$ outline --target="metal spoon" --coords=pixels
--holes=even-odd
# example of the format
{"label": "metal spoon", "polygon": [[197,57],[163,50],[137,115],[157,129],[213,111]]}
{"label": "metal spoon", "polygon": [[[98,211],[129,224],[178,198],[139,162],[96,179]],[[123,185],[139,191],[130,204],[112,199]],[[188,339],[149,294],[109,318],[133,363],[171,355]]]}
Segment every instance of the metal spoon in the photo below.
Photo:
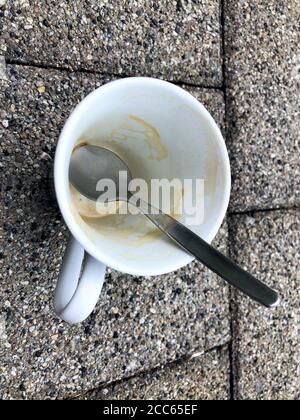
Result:
{"label": "metal spoon", "polygon": [[[139,210],[148,218],[163,232],[185,250],[229,283],[247,295],[254,300],[267,307],[276,307],[279,303],[279,298],[277,292],[268,287],[210,245],[182,224],[170,216],[158,210],[158,214],[150,210],[154,208],[150,204],[141,200]],[[97,201],[99,194],[96,189],[98,181],[105,178],[112,179],[117,187],[117,193],[109,198],[109,201],[129,201],[131,194],[127,189],[123,194],[119,187],[119,171],[126,171],[128,185],[132,178],[130,170],[124,162],[114,153],[104,148],[96,146],[86,145],[76,149],[72,154],[69,171],[69,179],[72,185],[83,195],[91,200]]]}

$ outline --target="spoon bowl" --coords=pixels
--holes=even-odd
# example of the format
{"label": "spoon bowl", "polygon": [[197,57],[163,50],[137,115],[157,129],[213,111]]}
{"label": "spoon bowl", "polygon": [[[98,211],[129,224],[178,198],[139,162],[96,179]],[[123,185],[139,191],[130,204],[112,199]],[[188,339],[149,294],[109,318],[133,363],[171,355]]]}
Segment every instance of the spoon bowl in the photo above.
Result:
{"label": "spoon bowl", "polygon": [[[127,199],[128,186],[132,178],[130,170],[124,161],[115,153],[105,148],[92,145],[84,145],[73,150],[69,168],[69,180],[78,192],[90,200],[95,201],[99,198],[99,192],[97,189],[97,185],[100,180],[108,179],[112,181],[116,187],[116,190],[110,189],[109,191],[111,194],[106,201],[126,201]],[[125,188],[121,189],[120,186],[120,175],[125,184]]]}

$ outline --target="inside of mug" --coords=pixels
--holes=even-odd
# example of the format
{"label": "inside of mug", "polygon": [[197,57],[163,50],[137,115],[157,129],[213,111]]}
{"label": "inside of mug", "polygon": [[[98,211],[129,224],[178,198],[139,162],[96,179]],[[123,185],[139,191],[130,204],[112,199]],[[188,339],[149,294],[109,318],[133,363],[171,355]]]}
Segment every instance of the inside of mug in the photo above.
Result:
{"label": "inside of mug", "polygon": [[[143,178],[150,187],[151,179],[180,179],[183,185],[185,179],[204,179],[203,197],[198,197],[204,204],[203,222],[189,227],[207,241],[211,241],[216,233],[224,215],[224,204],[229,181],[224,175],[227,170],[220,142],[214,123],[199,103],[181,89],[163,82],[155,83],[147,83],[141,79],[133,79],[126,83],[114,83],[86,98],[81,109],[81,113],[75,124],[73,147],[79,143],[84,142],[105,147],[118,154],[127,164],[131,171],[133,178]],[[192,257],[176,246],[164,235],[142,214],[114,215],[98,218],[80,217],[70,194],[70,209],[87,238],[96,248],[108,253],[117,261],[123,261],[128,273],[153,274],[171,271],[191,261]],[[182,204],[184,190],[174,188],[173,207]],[[176,218],[184,223],[187,216],[183,211],[182,215],[176,213]]]}

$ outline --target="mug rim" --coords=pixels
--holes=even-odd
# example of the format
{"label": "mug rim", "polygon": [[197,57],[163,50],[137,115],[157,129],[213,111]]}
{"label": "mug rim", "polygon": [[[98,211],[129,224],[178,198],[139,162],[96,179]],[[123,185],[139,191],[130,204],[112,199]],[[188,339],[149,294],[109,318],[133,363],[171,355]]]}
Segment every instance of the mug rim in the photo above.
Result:
{"label": "mug rim", "polygon": [[115,260],[112,256],[98,248],[92,241],[88,239],[76,221],[68,203],[65,190],[65,182],[64,182],[66,166],[70,163],[66,161],[67,149],[70,142],[69,132],[76,123],[78,118],[82,118],[82,112],[88,103],[107,90],[113,88],[117,89],[119,85],[131,83],[150,83],[167,87],[176,94],[181,96],[186,100],[196,105],[201,113],[210,124],[216,139],[223,165],[224,191],[220,208],[219,214],[212,226],[205,240],[210,243],[216,235],[225,217],[229,202],[231,185],[231,172],[229,159],[225,141],[217,124],[204,105],[188,92],[182,88],[169,82],[154,78],[148,77],[130,77],[111,81],[99,87],[87,95],[73,110],[67,120],[62,130],[57,144],[54,162],[54,182],[56,195],[59,207],[65,222],[71,233],[86,251],[89,254],[109,267],[128,274],[141,276],[147,276],[167,274],[180,268],[191,262],[194,258],[188,254],[183,254],[176,265],[159,265],[159,267],[152,267],[151,271],[145,268],[144,271],[128,268],[124,262]]}

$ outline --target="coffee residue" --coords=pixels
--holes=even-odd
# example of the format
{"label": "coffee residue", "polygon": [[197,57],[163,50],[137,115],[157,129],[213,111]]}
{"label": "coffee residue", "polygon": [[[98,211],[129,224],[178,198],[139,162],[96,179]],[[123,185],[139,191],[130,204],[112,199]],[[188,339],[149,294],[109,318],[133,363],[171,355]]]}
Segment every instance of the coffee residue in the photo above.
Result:
{"label": "coffee residue", "polygon": [[111,142],[133,140],[141,141],[145,141],[149,149],[148,159],[155,160],[159,161],[165,159],[168,155],[168,151],[161,141],[161,138],[156,128],[146,122],[142,118],[132,115],[128,115],[127,119],[120,125],[120,127],[112,131],[111,136]]}
{"label": "coffee residue", "polygon": [[[128,246],[138,247],[151,242],[155,239],[164,234],[142,214],[131,217],[132,224],[130,224],[130,220],[127,215],[116,214],[105,215],[108,217],[104,217],[100,214],[98,218],[92,217],[94,218],[82,217],[85,222],[93,229],[103,235],[109,236],[110,240],[114,241],[118,243],[123,243]],[[181,214],[180,210],[183,196],[183,189],[174,190],[174,206],[170,214],[174,219],[178,220]]]}
{"label": "coffee residue", "polygon": [[[108,235],[110,239],[137,247],[150,242],[162,234],[161,231],[149,222],[145,216],[137,215],[132,219],[133,223],[128,222],[127,215],[116,214],[121,207],[128,204],[124,202],[110,203],[109,207],[106,205],[102,208],[96,207],[96,203],[84,197],[70,184],[70,191],[72,199],[72,207],[76,209],[81,222],[87,225],[89,233],[94,232],[92,236],[98,233],[101,235]],[[149,152],[145,157],[151,160],[161,161],[168,156],[168,151],[161,141],[161,137],[157,129],[139,117],[134,115],[127,115],[126,117],[117,128],[113,129],[109,137],[102,141],[101,138],[96,140],[90,139],[80,138],[74,147],[73,152],[80,147],[90,144],[101,146],[116,152],[119,145],[129,140],[139,141],[144,141],[147,145]],[[183,191],[175,191],[174,208],[170,215],[176,219],[179,219],[179,210],[183,194]]]}

